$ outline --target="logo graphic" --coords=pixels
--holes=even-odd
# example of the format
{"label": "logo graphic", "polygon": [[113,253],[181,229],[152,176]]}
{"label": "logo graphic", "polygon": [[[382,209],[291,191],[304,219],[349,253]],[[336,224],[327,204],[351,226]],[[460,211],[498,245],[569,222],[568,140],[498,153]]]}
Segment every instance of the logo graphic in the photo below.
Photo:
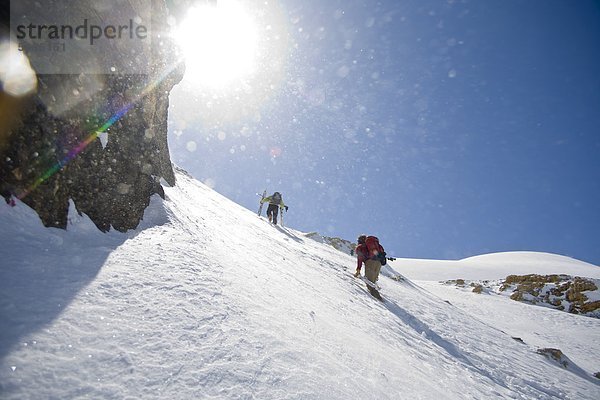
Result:
{"label": "logo graphic", "polygon": [[16,41],[14,45],[27,56],[34,70],[40,74],[148,74],[151,40],[151,1],[132,2],[119,0],[10,0],[11,31]]}

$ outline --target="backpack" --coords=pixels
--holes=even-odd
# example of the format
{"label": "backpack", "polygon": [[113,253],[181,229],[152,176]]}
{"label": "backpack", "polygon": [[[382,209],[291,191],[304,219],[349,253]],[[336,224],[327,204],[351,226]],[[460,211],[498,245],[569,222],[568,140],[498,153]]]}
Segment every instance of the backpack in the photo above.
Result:
{"label": "backpack", "polygon": [[386,254],[383,247],[381,246],[377,237],[373,236],[368,236],[365,241],[365,244],[368,250],[368,259],[377,259],[382,265],[386,265]]}

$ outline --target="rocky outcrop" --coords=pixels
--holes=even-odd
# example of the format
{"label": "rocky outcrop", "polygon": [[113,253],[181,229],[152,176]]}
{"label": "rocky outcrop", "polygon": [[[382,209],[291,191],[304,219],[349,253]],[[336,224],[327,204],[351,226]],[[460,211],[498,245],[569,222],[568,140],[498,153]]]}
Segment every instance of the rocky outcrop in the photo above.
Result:
{"label": "rocky outcrop", "polygon": [[[37,87],[32,94],[19,98],[13,113],[13,123],[8,131],[3,134],[1,146],[0,192],[9,203],[18,198],[37,212],[45,226],[66,228],[70,199],[74,204],[78,212],[87,214],[100,230],[107,231],[112,227],[122,232],[137,227],[153,194],[163,195],[161,179],[173,185],[175,181],[167,144],[167,128],[168,92],[181,79],[183,71],[173,44],[163,35],[169,28],[167,22],[168,14],[164,1],[151,0],[151,44],[142,56],[149,68],[141,73],[89,74],[85,73],[61,75],[36,73]],[[81,10],[87,8],[93,14],[94,0],[77,2]],[[145,7],[144,2],[130,1],[128,7]],[[3,98],[13,97],[3,93]]]}
{"label": "rocky outcrop", "polygon": [[327,244],[344,253],[354,255],[354,249],[356,248],[356,244],[344,239],[336,237],[330,237],[321,235],[316,232],[311,232],[304,235],[318,242]]}
{"label": "rocky outcrop", "polygon": [[556,309],[563,310],[576,314],[581,314],[600,317],[600,301],[596,301],[588,299],[588,294],[599,290],[594,280],[580,277],[573,277],[565,275],[526,275],[520,276],[512,275],[507,277],[504,283],[500,289],[501,291],[512,290],[511,299],[519,301],[526,301],[534,304],[541,303],[551,306]]}
{"label": "rocky outcrop", "polygon": [[544,356],[550,360],[552,360],[559,365],[564,368],[568,368],[569,364],[569,360],[566,357],[561,350],[553,348],[541,348],[536,351],[539,354]]}
{"label": "rocky outcrop", "polygon": [[463,289],[472,288],[472,292],[480,294],[500,294],[507,295],[513,300],[544,306],[571,313],[600,318],[600,299],[599,281],[595,279],[576,277],[562,274],[544,275],[531,274],[527,275],[509,275],[506,279],[497,281],[467,281],[463,279],[449,280],[442,283],[449,285],[453,285]]}

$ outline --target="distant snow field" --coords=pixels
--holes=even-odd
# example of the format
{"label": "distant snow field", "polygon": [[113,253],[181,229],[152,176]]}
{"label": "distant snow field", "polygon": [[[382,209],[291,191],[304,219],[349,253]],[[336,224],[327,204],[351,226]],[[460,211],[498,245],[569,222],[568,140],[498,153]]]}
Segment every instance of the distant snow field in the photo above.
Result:
{"label": "distant snow field", "polygon": [[502,279],[511,274],[562,274],[600,279],[600,268],[571,258],[550,254],[523,252],[492,254],[456,261],[398,259],[384,268],[379,282],[384,303],[370,297],[363,282],[352,277],[356,259],[301,232],[272,225],[178,170],[178,186],[166,189],[166,202],[155,196],[139,229],[128,234],[99,232],[86,216],[80,216],[72,209],[68,231],[42,227],[36,214],[23,204],[0,207],[0,317],[0,398],[5,399],[417,399],[600,399],[600,379],[593,376],[600,371],[600,320],[511,300],[508,296],[489,292],[477,294],[467,288],[439,283],[450,279],[481,280]]}

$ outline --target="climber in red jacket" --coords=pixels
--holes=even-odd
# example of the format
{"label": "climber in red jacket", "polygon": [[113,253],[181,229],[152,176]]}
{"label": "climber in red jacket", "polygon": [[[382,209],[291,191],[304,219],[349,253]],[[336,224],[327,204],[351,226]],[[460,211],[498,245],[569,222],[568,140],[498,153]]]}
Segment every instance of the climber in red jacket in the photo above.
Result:
{"label": "climber in red jacket", "polygon": [[[377,282],[382,265],[386,265],[386,254],[383,247],[379,243],[378,238],[374,236],[360,235],[357,240],[358,244],[355,251],[357,256],[357,267],[354,276],[356,277],[360,277],[360,272],[363,262],[365,266],[365,276],[374,286]],[[367,285],[368,289],[376,298],[379,294],[374,287]]]}

